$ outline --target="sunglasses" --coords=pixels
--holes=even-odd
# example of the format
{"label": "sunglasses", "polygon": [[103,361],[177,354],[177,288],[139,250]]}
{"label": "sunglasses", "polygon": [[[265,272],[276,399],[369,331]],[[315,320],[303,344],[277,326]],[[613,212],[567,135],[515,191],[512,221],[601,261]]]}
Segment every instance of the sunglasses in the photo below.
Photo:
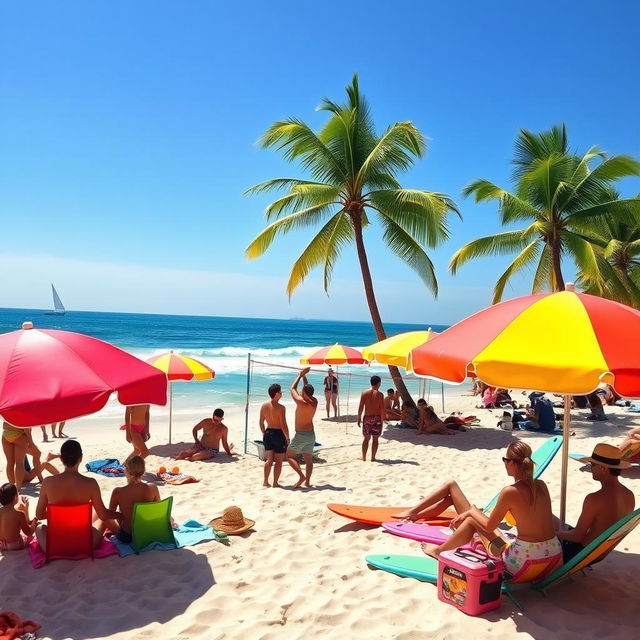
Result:
{"label": "sunglasses", "polygon": [[510,462],[514,462],[517,460],[515,459],[514,459],[506,457],[502,457],[502,461],[505,463]]}

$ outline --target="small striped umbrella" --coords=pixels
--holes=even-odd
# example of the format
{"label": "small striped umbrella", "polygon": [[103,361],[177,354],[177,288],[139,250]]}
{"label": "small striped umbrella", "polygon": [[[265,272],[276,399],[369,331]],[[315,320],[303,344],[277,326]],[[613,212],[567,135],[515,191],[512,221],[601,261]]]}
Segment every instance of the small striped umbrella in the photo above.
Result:
{"label": "small striped umbrella", "polygon": [[349,364],[367,364],[368,362],[363,356],[361,352],[353,348],[336,343],[336,344],[320,348],[316,351],[300,359],[300,363],[305,365],[322,364],[332,365]]}
{"label": "small striped umbrella", "polygon": [[414,373],[439,380],[460,383],[469,375],[475,376],[490,386],[509,386],[565,394],[561,499],[561,521],[565,516],[570,407],[570,395],[583,395],[594,391],[600,382],[610,383],[620,395],[640,397],[640,311],[603,298],[575,292],[573,285],[569,284],[566,291],[521,297],[492,306],[463,320],[412,352],[410,357]]}
{"label": "small striped umbrella", "polygon": [[388,364],[408,368],[407,363],[410,352],[414,349],[424,344],[439,334],[433,331],[430,328],[426,331],[418,331],[406,332],[395,335],[364,348],[362,352],[363,357],[370,361],[374,360],[383,364]]}
{"label": "small striped umbrella", "polygon": [[172,431],[172,382],[176,380],[207,380],[215,377],[215,372],[206,365],[195,359],[182,355],[176,354],[172,351],[150,358],[146,361],[166,374],[169,385],[169,443],[171,443]]}

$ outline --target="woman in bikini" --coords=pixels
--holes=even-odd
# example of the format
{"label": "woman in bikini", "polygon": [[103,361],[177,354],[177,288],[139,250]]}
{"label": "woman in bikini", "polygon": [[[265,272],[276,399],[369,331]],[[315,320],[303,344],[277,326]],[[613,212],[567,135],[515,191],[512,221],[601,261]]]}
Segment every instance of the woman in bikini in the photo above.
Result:
{"label": "woman in bikini", "polygon": [[332,368],[328,368],[328,374],[324,379],[324,390],[326,405],[327,418],[330,418],[330,406],[333,405],[334,417],[338,416],[337,415],[338,382],[337,376],[335,376]]}
{"label": "woman in bikini", "polygon": [[125,413],[125,424],[120,428],[126,431],[127,441],[132,444],[133,450],[127,459],[137,455],[143,458],[148,457],[149,451],[145,443],[150,438],[149,429],[150,414],[149,413],[150,405],[145,404],[143,405],[135,405],[127,407]]}
{"label": "woman in bikini", "polygon": [[[556,536],[548,488],[544,482],[533,478],[534,464],[531,458],[532,452],[528,444],[516,439],[507,449],[503,461],[507,474],[515,479],[515,483],[502,489],[495,507],[488,516],[471,504],[455,481],[451,480],[435,491],[414,508],[393,517],[413,520],[423,517],[434,517],[450,506],[454,506],[459,515],[450,523],[455,532],[441,545],[423,543],[422,548],[426,554],[437,558],[442,551],[454,549],[469,542],[476,533],[492,543],[490,552],[501,555],[507,570],[513,576],[520,571],[527,560],[548,559],[550,566],[561,562],[562,552],[560,542]],[[517,523],[517,537],[510,542],[505,541],[496,530],[508,511],[512,513]]]}
{"label": "woman in bikini", "polygon": [[30,430],[13,427],[8,422],[3,422],[2,443],[3,451],[7,461],[6,471],[8,482],[15,485],[19,493],[21,490],[26,472],[24,464],[25,455],[32,445]]}

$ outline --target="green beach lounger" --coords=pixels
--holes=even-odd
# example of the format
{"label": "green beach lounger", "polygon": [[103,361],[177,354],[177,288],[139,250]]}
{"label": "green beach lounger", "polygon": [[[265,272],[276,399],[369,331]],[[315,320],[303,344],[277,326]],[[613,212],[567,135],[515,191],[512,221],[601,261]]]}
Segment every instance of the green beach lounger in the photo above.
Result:
{"label": "green beach lounger", "polygon": [[[518,608],[523,609],[515,597],[514,592],[525,588],[539,591],[546,595],[547,589],[572,577],[572,575],[600,561],[620,543],[640,522],[640,509],[637,509],[614,524],[610,527],[571,560],[557,569],[540,581],[535,583],[512,583],[505,581],[502,588],[503,592],[510,598]],[[389,572],[402,577],[411,577],[415,579],[436,584],[439,564],[436,559],[426,556],[394,555],[368,555],[365,559],[369,566]]]}
{"label": "green beach lounger", "polygon": [[151,543],[175,543],[174,533],[171,524],[171,515],[173,496],[163,500],[145,503],[134,503],[132,517],[132,547],[138,553]]}

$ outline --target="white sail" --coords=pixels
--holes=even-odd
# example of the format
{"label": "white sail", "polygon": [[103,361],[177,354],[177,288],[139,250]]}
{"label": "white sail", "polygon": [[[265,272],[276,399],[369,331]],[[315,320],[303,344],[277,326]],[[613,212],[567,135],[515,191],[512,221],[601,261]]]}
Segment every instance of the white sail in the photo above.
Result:
{"label": "white sail", "polygon": [[53,298],[54,308],[54,312],[60,314],[65,314],[65,308],[53,284],[51,284]]}

